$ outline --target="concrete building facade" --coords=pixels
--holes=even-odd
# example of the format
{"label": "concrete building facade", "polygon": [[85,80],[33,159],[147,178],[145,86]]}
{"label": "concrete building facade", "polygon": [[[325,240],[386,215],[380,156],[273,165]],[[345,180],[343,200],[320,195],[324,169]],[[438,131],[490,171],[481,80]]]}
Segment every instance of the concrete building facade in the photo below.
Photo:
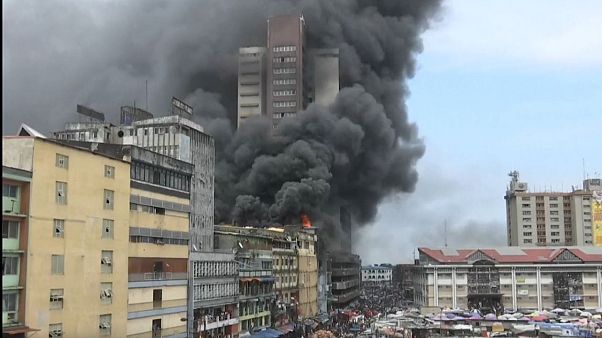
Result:
{"label": "concrete building facade", "polygon": [[3,166],[2,170],[3,184],[2,207],[3,207],[2,218],[2,293],[3,297],[2,316],[2,332],[18,338],[25,337],[26,333],[34,329],[25,325],[27,285],[27,261],[28,253],[30,185],[32,176],[32,172]]}
{"label": "concrete building facade", "polygon": [[387,284],[391,284],[392,280],[393,267],[389,265],[371,265],[369,266],[362,266],[361,271],[361,280],[363,285],[372,284],[379,284],[383,285]]}
{"label": "concrete building facade", "polygon": [[266,47],[245,47],[239,49],[238,78],[238,112],[237,127],[240,127],[241,123],[246,119],[253,116],[266,116],[266,110],[266,51]]}
{"label": "concrete building facade", "polygon": [[302,16],[296,15],[283,15],[269,18],[267,22],[267,75],[266,114],[272,120],[275,127],[281,118],[292,115],[304,108],[304,84],[303,69],[304,47],[304,28],[305,22]]}
{"label": "concrete building facade", "polygon": [[215,229],[215,239],[216,247],[221,250],[229,250],[235,253],[239,274],[239,295],[238,312],[240,324],[239,331],[242,336],[272,326],[272,310],[276,300],[276,295],[274,291],[274,284],[272,244],[272,238],[260,229],[246,228],[224,225],[217,225]]}
{"label": "concrete building facade", "polygon": [[296,232],[297,235],[298,275],[297,279],[298,283],[298,312],[300,319],[311,317],[317,315],[319,311],[318,304],[318,264],[316,252],[317,236],[314,229],[304,229]]}
{"label": "concrete building facade", "polygon": [[[177,184],[190,186],[190,207],[188,248],[190,252],[187,271],[192,271],[194,266],[204,266],[203,262],[210,263],[211,266],[220,266],[219,271],[227,271],[227,258],[234,258],[226,253],[214,252],[213,248],[214,186],[215,154],[213,138],[205,133],[202,127],[191,120],[191,107],[186,113],[176,114],[185,104],[172,98],[172,115],[145,119],[151,113],[137,114],[132,118],[127,118],[127,123],[117,126],[105,123],[103,119],[87,120],[85,126],[80,123],[72,123],[66,124],[65,130],[54,133],[54,137],[60,140],[74,140],[137,146],[194,165],[193,177],[181,177]],[[200,307],[206,300],[199,295],[195,297],[194,292],[201,284],[201,280],[190,277],[188,281],[188,306],[188,333],[198,331],[198,326],[195,326],[195,314],[202,312]],[[208,306],[220,303],[231,304],[233,296],[228,288],[221,287],[214,289],[224,294],[214,296],[221,299],[207,302]],[[227,286],[232,284],[231,275],[212,275],[213,280]],[[94,138],[102,129],[104,138],[100,139]]]}
{"label": "concrete building facade", "polygon": [[130,185],[130,165],[126,162],[38,137],[3,137],[3,165],[32,173],[30,188],[25,292],[24,319],[27,326],[37,328],[41,336],[83,337],[96,336],[125,337],[128,317],[128,240]]}
{"label": "concrete building facade", "polygon": [[586,246],[582,247],[530,248],[513,247],[478,249],[439,249],[419,248],[419,263],[414,274],[415,290],[415,303],[420,306],[460,308],[480,308],[487,313],[507,309],[517,310],[523,312],[557,308],[577,308],[589,310],[602,307],[602,248]]}
{"label": "concrete building facade", "polygon": [[519,173],[515,171],[509,174],[512,178],[505,195],[507,219],[507,243],[511,246],[582,246],[595,245],[602,246],[602,243],[594,243],[595,239],[593,224],[592,205],[594,191],[602,195],[602,188],[600,184],[600,179],[589,179],[584,181],[584,189],[573,190],[572,192],[529,192],[527,183],[519,181]]}

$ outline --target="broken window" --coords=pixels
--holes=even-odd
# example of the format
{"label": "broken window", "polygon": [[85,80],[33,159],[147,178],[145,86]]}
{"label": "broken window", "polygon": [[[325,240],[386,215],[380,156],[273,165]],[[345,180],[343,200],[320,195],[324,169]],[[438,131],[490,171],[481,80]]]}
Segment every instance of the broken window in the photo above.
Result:
{"label": "broken window", "polygon": [[114,207],[114,191],[105,189],[104,192],[104,209],[112,210]]}
{"label": "broken window", "polygon": [[66,205],[67,203],[67,183],[65,182],[61,182],[57,181],[56,184],[56,203],[60,205]]}
{"label": "broken window", "polygon": [[62,219],[54,219],[54,223],[53,236],[57,238],[64,238],[64,225],[65,221]]}
{"label": "broken window", "polygon": [[109,219],[103,219],[103,223],[102,230],[101,238],[106,239],[113,239],[113,233],[114,221]]}

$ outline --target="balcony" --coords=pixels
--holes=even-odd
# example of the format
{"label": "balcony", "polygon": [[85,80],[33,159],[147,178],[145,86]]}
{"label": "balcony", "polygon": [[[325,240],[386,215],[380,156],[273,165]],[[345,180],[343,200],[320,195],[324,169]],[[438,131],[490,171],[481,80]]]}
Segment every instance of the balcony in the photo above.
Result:
{"label": "balcony", "polygon": [[3,196],[2,201],[2,211],[3,215],[21,216],[25,216],[20,214],[21,210],[20,208],[21,206],[21,202],[20,198],[16,197],[13,197]]}
{"label": "balcony", "polygon": [[357,268],[333,268],[332,271],[332,275],[335,276],[347,276],[358,275],[359,277],[359,272]]}
{"label": "balcony", "polygon": [[128,281],[131,282],[154,281],[173,280],[187,280],[188,276],[187,272],[148,272],[144,273],[133,273],[128,275]]}
{"label": "balcony", "polygon": [[211,322],[206,323],[206,324],[201,321],[199,321],[200,326],[198,324],[199,331],[205,331],[223,327],[227,326],[236,325],[240,323],[239,318],[231,318],[224,320]]}
{"label": "balcony", "polygon": [[352,287],[360,285],[359,284],[359,280],[355,279],[353,280],[338,282],[333,282],[332,285],[333,289],[337,290],[341,290],[348,289]]}

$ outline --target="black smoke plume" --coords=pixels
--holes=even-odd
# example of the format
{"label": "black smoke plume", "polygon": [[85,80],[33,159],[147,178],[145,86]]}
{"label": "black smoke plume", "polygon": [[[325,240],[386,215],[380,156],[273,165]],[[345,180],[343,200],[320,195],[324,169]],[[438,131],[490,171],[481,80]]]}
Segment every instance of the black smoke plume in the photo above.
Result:
{"label": "black smoke plume", "polygon": [[[349,212],[354,224],[363,225],[373,220],[380,202],[389,195],[401,192],[412,192],[418,177],[414,164],[424,154],[424,145],[418,137],[416,126],[408,122],[405,100],[408,94],[405,80],[415,74],[415,56],[422,48],[420,36],[440,6],[439,0],[223,0],[183,1],[145,0],[101,2],[54,1],[23,1],[3,3],[4,13],[19,13],[3,17],[3,98],[3,132],[13,132],[21,121],[37,127],[47,125],[48,131],[60,129],[65,121],[72,119],[74,107],[79,103],[106,112],[116,120],[116,107],[144,101],[144,81],[149,80],[149,110],[156,113],[168,110],[167,101],[172,95],[183,98],[194,107],[199,121],[216,140],[215,213],[217,223],[297,223],[301,214],[308,214],[315,225],[323,226],[331,237],[340,235],[339,213],[342,206]],[[304,13],[308,48],[339,48],[342,91],[330,107],[311,105],[297,116],[285,119],[274,132],[269,121],[260,119],[251,120],[235,132],[232,127],[237,103],[237,54],[240,46],[265,46],[267,16]]]}

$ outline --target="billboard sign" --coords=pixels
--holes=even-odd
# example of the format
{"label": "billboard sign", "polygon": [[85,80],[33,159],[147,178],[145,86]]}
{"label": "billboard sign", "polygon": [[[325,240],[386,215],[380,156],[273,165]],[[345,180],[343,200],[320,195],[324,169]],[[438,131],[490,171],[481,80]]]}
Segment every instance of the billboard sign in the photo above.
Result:
{"label": "billboard sign", "polygon": [[89,108],[78,104],[77,107],[77,113],[98,121],[104,122],[105,118],[104,114],[102,113]]}
{"label": "billboard sign", "polygon": [[602,192],[594,192],[592,202],[592,218],[593,242],[594,246],[602,246]]}
{"label": "billboard sign", "polygon": [[172,102],[171,100],[172,108],[172,114],[175,115],[179,115],[185,117],[191,118],[193,113],[193,107],[187,104],[178,98],[172,97]]}

